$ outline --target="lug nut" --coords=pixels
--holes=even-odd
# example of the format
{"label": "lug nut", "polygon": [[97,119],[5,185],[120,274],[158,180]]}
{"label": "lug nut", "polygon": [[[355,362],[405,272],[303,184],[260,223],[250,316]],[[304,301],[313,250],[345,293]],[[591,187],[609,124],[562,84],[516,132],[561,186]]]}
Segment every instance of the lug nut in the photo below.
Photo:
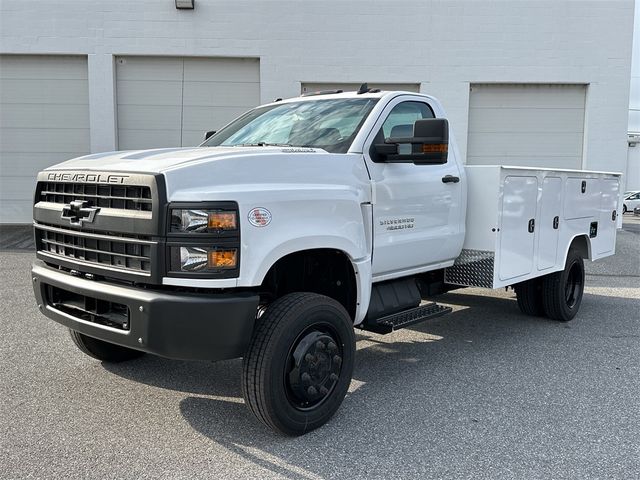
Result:
{"label": "lug nut", "polygon": [[307,383],[309,383],[311,380],[311,378],[309,374],[305,372],[305,373],[302,374],[301,378],[302,382]]}
{"label": "lug nut", "polygon": [[317,395],[318,392],[314,386],[310,386],[307,390],[308,395],[313,396]]}
{"label": "lug nut", "polygon": [[322,341],[317,341],[315,345],[316,349],[323,350],[327,347],[326,346]]}
{"label": "lug nut", "polygon": [[337,374],[333,373],[331,373],[329,377],[330,380],[334,382],[338,380],[338,378],[339,378]]}
{"label": "lug nut", "polygon": [[333,342],[329,342],[327,346],[328,350],[331,352],[335,351],[337,349],[337,345]]}
{"label": "lug nut", "polygon": [[328,389],[325,387],[324,386],[320,387],[320,391],[319,389],[321,395],[324,396],[328,393]]}
{"label": "lug nut", "polygon": [[311,354],[310,354],[309,353],[305,355],[305,361],[308,362],[312,362],[314,358]]}
{"label": "lug nut", "polygon": [[336,355],[332,358],[333,362],[339,366],[341,365],[342,359],[340,356]]}

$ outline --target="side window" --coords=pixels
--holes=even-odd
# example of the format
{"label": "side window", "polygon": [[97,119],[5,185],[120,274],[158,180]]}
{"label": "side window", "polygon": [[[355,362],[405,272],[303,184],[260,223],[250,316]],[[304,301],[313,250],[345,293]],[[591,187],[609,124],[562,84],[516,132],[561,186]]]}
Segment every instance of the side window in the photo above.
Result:
{"label": "side window", "polygon": [[421,102],[408,101],[400,103],[393,108],[383,124],[381,129],[384,139],[392,137],[411,137],[413,134],[413,125],[416,120],[428,118],[434,118],[434,114],[428,105]]}

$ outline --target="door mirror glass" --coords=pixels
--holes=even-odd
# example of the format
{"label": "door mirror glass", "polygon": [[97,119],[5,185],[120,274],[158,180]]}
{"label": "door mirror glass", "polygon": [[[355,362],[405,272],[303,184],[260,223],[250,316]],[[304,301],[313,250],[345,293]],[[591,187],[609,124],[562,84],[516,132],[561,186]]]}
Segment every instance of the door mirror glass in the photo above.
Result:
{"label": "door mirror glass", "polygon": [[443,118],[417,119],[413,126],[413,135],[405,137],[391,137],[386,139],[384,143],[377,143],[374,147],[378,161],[390,163],[438,164],[443,164],[447,162],[448,154],[448,120]]}

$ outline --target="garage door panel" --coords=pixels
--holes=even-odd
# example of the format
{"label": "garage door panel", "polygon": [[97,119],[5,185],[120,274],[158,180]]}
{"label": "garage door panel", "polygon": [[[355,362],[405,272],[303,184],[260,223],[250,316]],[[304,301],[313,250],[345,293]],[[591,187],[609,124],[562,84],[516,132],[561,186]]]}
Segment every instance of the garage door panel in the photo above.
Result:
{"label": "garage door panel", "polygon": [[548,131],[550,119],[554,122],[554,131],[559,132],[570,132],[582,134],[582,127],[584,120],[584,111],[580,109],[561,109],[557,108],[543,109],[534,108],[530,109],[520,108],[509,109],[508,115],[502,108],[487,108],[480,109],[471,109],[469,130],[479,133],[490,132],[506,132],[515,131],[544,132]]}
{"label": "garage door panel", "polygon": [[[181,117],[181,108],[179,105],[175,106],[157,105],[120,105],[118,111],[118,127],[121,129],[140,129],[138,130],[153,129],[170,130],[175,129],[176,125],[180,125]],[[151,124],[149,124],[150,119],[153,119]]]}
{"label": "garage door panel", "polygon": [[183,117],[183,130],[196,130],[204,128],[206,130],[218,130],[235,118],[248,111],[251,107],[220,107],[213,109],[201,106],[185,106]]}
{"label": "garage door panel", "polygon": [[182,83],[178,81],[169,81],[165,82],[159,81],[134,81],[117,81],[117,99],[118,105],[169,105],[180,106],[182,101]]}
{"label": "garage door panel", "polygon": [[467,164],[494,164],[556,168],[581,168],[584,136],[584,110],[586,91],[586,85],[479,84],[471,86],[469,104],[469,119],[467,143]]}
{"label": "garage door panel", "polygon": [[494,155],[512,156],[529,155],[534,152],[541,154],[564,156],[580,156],[581,150],[582,133],[550,133],[538,134],[505,132],[503,133],[474,133],[469,135],[468,149],[475,155],[481,156]]}
{"label": "garage door panel", "polygon": [[[33,204],[33,199],[26,200],[22,199],[13,199],[6,201],[2,201],[2,207],[0,210],[0,224],[18,224],[31,223]],[[34,189],[33,184],[27,188],[30,192]]]}
{"label": "garage door panel", "polygon": [[240,83],[236,84],[228,83],[221,85],[214,86],[208,83],[202,82],[185,82],[184,97],[183,104],[186,106],[197,106],[201,105],[209,107],[215,107],[244,106],[247,110],[259,103],[259,86],[254,83]]}
{"label": "garage door panel", "polygon": [[88,105],[88,89],[86,80],[67,80],[57,79],[49,80],[48,79],[3,79],[0,83],[0,104],[54,104],[58,105],[67,104]]}
{"label": "garage door panel", "polygon": [[219,128],[240,114],[259,104],[259,61],[255,59],[213,58],[161,58],[121,57],[116,63],[118,116],[119,147],[125,149],[196,145],[202,142],[205,131]]}
{"label": "garage door panel", "polygon": [[0,175],[17,176],[33,176],[35,172],[42,170],[50,166],[67,160],[85,155],[88,152],[78,151],[67,151],[65,152],[11,152],[3,153],[2,162],[0,165]]}
{"label": "garage door panel", "polygon": [[521,107],[528,108],[548,108],[552,109],[584,107],[585,95],[585,85],[479,85],[471,86],[470,108],[483,107],[490,107],[513,108]]}
{"label": "garage door panel", "polygon": [[184,81],[220,82],[246,82],[259,83],[259,59],[241,59],[223,58],[215,59],[214,63],[210,59],[202,58],[189,58],[184,60]]}
{"label": "garage door panel", "polygon": [[155,81],[182,81],[182,58],[158,57],[137,57],[118,57],[116,60],[117,77],[119,81],[129,80],[142,81],[140,80]]}
{"label": "garage door panel", "polygon": [[3,104],[0,110],[0,128],[32,128],[36,129],[45,128],[85,128],[89,123],[89,113],[85,105],[74,105],[64,104],[60,105],[52,104]]}
{"label": "garage door panel", "polygon": [[86,65],[86,57],[76,56],[57,56],[35,55],[0,55],[0,78],[3,82],[7,79],[19,79],[28,80],[39,79],[48,80],[55,79],[78,80],[87,80],[88,76],[88,71]]}
{"label": "garage door panel", "polygon": [[147,149],[179,146],[181,141],[181,133],[179,129],[164,130],[160,129],[152,130],[130,129],[125,129],[120,131],[119,136],[119,148],[122,150],[128,150]]}
{"label": "garage door panel", "polygon": [[201,144],[204,140],[204,134],[207,130],[202,130],[196,129],[198,130],[183,130],[182,137],[182,146],[186,147],[193,146],[197,146]]}
{"label": "garage door panel", "polygon": [[3,129],[0,138],[0,148],[3,158],[13,152],[49,152],[53,153],[57,152],[80,151],[88,153],[88,145],[89,129],[39,129],[16,128],[12,129]]}
{"label": "garage door panel", "polygon": [[37,172],[54,164],[89,153],[89,109],[88,105],[87,56],[0,55],[0,197],[2,204],[0,223],[31,223],[33,196]]}

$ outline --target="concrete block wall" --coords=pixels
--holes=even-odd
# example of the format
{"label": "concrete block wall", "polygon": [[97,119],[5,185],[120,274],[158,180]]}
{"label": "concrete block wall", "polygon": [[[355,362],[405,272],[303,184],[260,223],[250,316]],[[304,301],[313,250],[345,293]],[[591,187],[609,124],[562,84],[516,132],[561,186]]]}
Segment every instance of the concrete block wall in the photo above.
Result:
{"label": "concrete block wall", "polygon": [[297,0],[196,0],[194,10],[175,10],[174,0],[29,0],[3,0],[0,4],[0,53],[33,54],[88,54],[92,151],[109,150],[117,146],[113,56],[120,55],[202,56],[260,57],[261,101],[300,94],[300,82],[351,82],[420,83],[422,91],[439,97],[447,109],[462,153],[466,154],[469,83],[588,83],[585,128],[585,168],[626,172],[627,146],[626,138],[634,0],[479,1],[475,0],[380,0],[375,2],[338,0],[312,2]]}

